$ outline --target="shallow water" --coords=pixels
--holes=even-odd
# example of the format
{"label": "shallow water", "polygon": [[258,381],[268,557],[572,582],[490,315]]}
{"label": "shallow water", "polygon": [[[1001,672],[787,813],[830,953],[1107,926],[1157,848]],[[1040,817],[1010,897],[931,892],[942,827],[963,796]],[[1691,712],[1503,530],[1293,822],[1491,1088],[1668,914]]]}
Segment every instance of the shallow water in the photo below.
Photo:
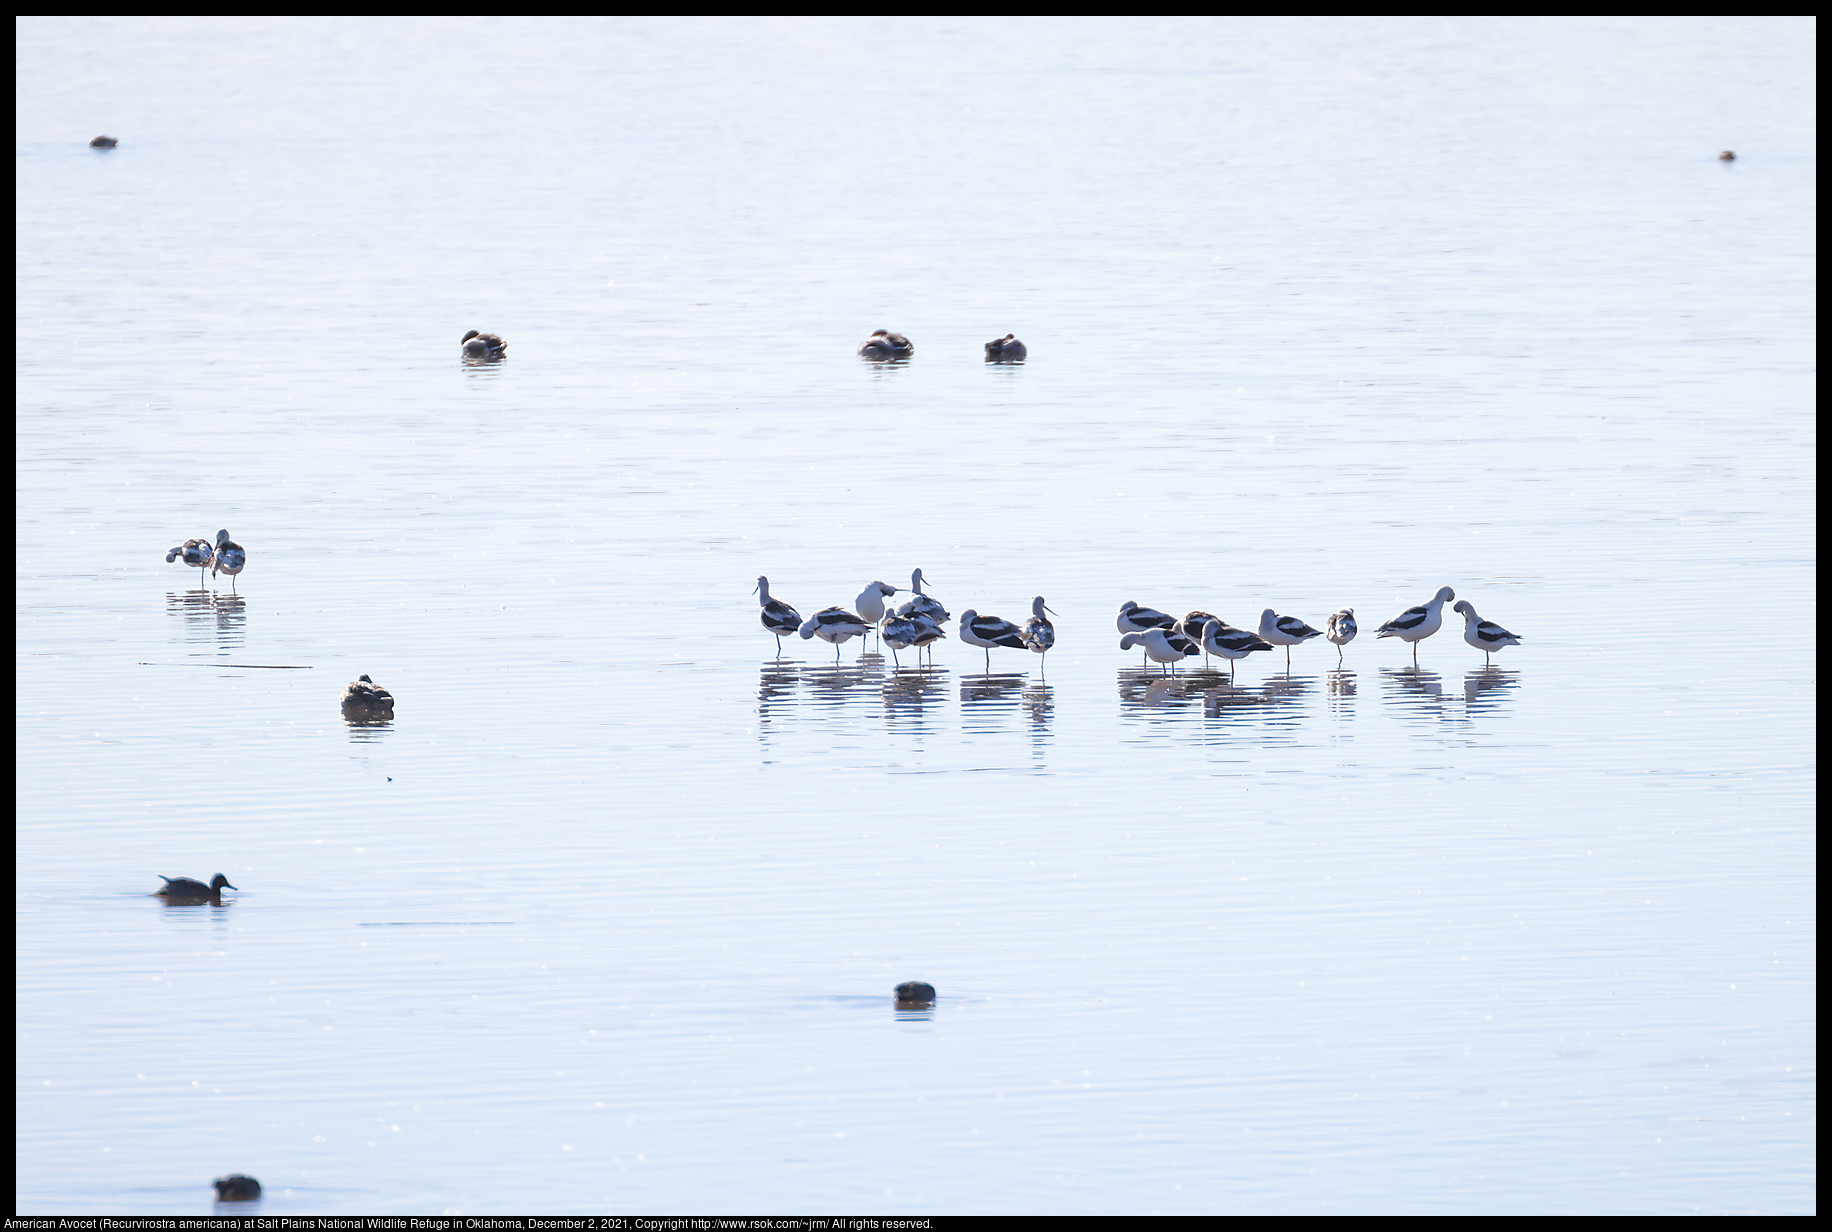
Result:
{"label": "shallow water", "polygon": [[[838,22],[459,22],[26,20],[19,29],[17,1209],[23,1212],[199,1212],[228,1171],[261,1178],[264,1214],[427,1212],[1813,1211],[1815,1203],[1810,26],[1789,20],[899,23],[893,40]],[[1021,619],[1038,593],[1061,615],[1049,656],[940,643],[933,663],[765,634],[750,592],[759,573],[805,615],[919,568],[948,607]],[[1251,625],[1268,605],[1312,621],[1353,605],[1362,636],[1169,675],[1120,650],[1112,614],[1124,600]],[[1485,665],[1452,616],[1417,656],[1373,628],[1446,584],[1525,640]],[[226,527],[250,556],[233,589],[162,561],[170,545]],[[156,877],[223,873],[239,887],[218,907],[162,907]],[[337,697],[363,671],[399,698],[391,723],[346,724]],[[880,326],[916,341],[909,364],[867,365],[852,350]],[[462,365],[456,341],[470,327],[509,339],[502,364]],[[1031,348],[1024,365],[984,365],[980,344],[1012,330]],[[937,985],[933,1011],[897,1013],[889,992],[905,978]]]}

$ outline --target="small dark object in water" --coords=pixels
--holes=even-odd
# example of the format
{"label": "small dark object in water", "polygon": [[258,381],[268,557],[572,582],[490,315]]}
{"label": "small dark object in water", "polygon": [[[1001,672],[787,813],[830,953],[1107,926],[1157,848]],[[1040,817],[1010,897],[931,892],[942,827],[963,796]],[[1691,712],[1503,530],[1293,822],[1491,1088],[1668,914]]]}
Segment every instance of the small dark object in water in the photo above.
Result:
{"label": "small dark object in water", "polygon": [[994,340],[985,344],[986,359],[991,360],[1023,360],[1027,354],[1027,349],[1021,341],[1015,339],[1014,335],[1008,333],[1004,338]]}
{"label": "small dark object in water", "polygon": [[391,693],[385,688],[374,683],[368,674],[363,674],[354,682],[347,686],[343,699],[345,705],[355,704],[369,707],[392,708],[394,701]]}
{"label": "small dark object in water", "polygon": [[106,149],[111,149],[117,146],[117,139],[106,136],[96,136],[89,144],[91,148]]}
{"label": "small dark object in water", "polygon": [[216,1200],[220,1202],[237,1202],[258,1200],[262,1194],[261,1187],[257,1179],[241,1174],[232,1174],[225,1177],[215,1179],[212,1183],[216,1191]]}
{"label": "small dark object in water", "polygon": [[865,358],[879,360],[899,358],[905,358],[913,353],[913,346],[907,337],[881,329],[875,331],[860,347],[858,353]]}
{"label": "small dark object in water", "polygon": [[190,878],[173,879],[161,876],[161,880],[168,884],[155,892],[155,896],[162,897],[170,904],[182,904],[193,905],[205,903],[220,903],[220,892],[222,888],[239,889],[228,883],[224,874],[217,873],[209,885]]}
{"label": "small dark object in water", "polygon": [[469,330],[461,340],[461,350],[465,357],[475,359],[500,359],[504,357],[507,345],[501,337],[493,334],[485,334],[475,330]]}
{"label": "small dark object in water", "polygon": [[1734,151],[1728,150],[1723,150],[1718,156],[1719,161],[1735,161],[1737,156]]}
{"label": "small dark object in water", "polygon": [[919,981],[910,981],[897,986],[895,990],[895,998],[898,1007],[909,1007],[929,1005],[935,1001],[936,993],[932,985]]}

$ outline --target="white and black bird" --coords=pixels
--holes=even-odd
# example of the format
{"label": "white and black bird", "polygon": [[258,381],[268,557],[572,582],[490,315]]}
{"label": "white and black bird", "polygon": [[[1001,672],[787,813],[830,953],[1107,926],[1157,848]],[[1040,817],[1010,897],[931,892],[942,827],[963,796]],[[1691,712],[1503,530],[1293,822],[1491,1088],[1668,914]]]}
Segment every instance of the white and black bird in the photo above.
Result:
{"label": "white and black bird", "polygon": [[1125,601],[1120,607],[1116,622],[1116,629],[1123,634],[1142,633],[1151,629],[1175,631],[1177,626],[1175,618],[1155,609],[1143,608],[1133,601]]}
{"label": "white and black bird", "polygon": [[1229,660],[1232,675],[1232,663],[1253,653],[1272,649],[1271,645],[1250,631],[1232,627],[1217,618],[1212,618],[1204,625],[1201,641],[1204,652]]}
{"label": "white and black bird", "polygon": [[933,655],[932,647],[934,643],[945,639],[946,635],[940,624],[925,616],[919,615],[912,615],[907,617],[915,626],[910,643],[920,652],[927,649],[931,664]]}
{"label": "white and black bird", "polygon": [[1161,664],[1174,664],[1184,658],[1200,653],[1197,643],[1172,628],[1148,628],[1140,632],[1129,633],[1122,638],[1120,648],[1125,650],[1139,645],[1149,658]]}
{"label": "white and black bird", "polygon": [[776,636],[778,656],[781,656],[781,637],[797,633],[803,620],[792,606],[770,596],[767,576],[759,576],[754,593],[760,597],[761,612],[760,619],[763,627]]}
{"label": "white and black bird", "polygon": [[1465,600],[1455,603],[1453,610],[1464,615],[1466,623],[1463,639],[1472,646],[1485,652],[1485,663],[1492,661],[1488,656],[1504,647],[1521,645],[1521,638],[1493,622],[1481,619],[1471,603]]}
{"label": "white and black bird", "polygon": [[997,646],[1016,649],[1025,649],[1022,628],[1011,622],[994,616],[982,616],[970,608],[962,614],[958,627],[958,637],[964,642],[984,649],[986,654],[986,671],[990,672],[990,648]]}
{"label": "white and black bird", "polygon": [[875,628],[885,617],[886,609],[885,598],[898,593],[898,589],[880,581],[874,580],[855,598],[855,609],[859,616]]}
{"label": "white and black bird", "polygon": [[232,593],[235,587],[234,578],[244,569],[246,562],[246,553],[242,546],[231,540],[227,529],[219,529],[216,540],[215,559],[212,569],[213,578],[219,570],[232,578]]}
{"label": "white and black bird", "polygon": [[[1220,619],[1209,612],[1191,611],[1175,626],[1178,632],[1196,642],[1201,643],[1204,627],[1209,621]],[[1207,653],[1205,650],[1205,669],[1207,665],[1206,659]]]}
{"label": "white and black bird", "polygon": [[461,354],[468,359],[479,360],[484,359],[501,360],[506,355],[506,342],[498,335],[481,332],[473,329],[467,332],[461,340]]}
{"label": "white and black bird", "polygon": [[181,557],[185,565],[198,568],[200,572],[200,589],[203,585],[202,570],[207,569],[212,565],[214,558],[214,548],[208,539],[193,538],[169,550],[165,560],[169,563]]}
{"label": "white and black bird", "polygon": [[913,593],[914,597],[899,607],[898,611],[901,616],[924,616],[939,626],[951,618],[949,613],[941,603],[923,592],[923,578],[921,569],[917,568],[912,572],[910,589]]}
{"label": "white and black bird", "polygon": [[1031,619],[1025,624],[1021,635],[1026,646],[1036,653],[1046,654],[1055,644],[1055,628],[1047,618],[1046,613],[1053,615],[1053,611],[1047,608],[1043,595],[1033,598]]}
{"label": "white and black bird", "polygon": [[1377,638],[1398,637],[1412,644],[1415,664],[1417,660],[1417,643],[1437,632],[1442,624],[1442,606],[1455,598],[1454,589],[1445,585],[1428,603],[1410,608],[1380,626],[1377,631]]}
{"label": "white and black bird", "polygon": [[881,619],[878,626],[881,643],[892,651],[894,662],[898,662],[896,652],[915,646],[919,627],[927,624],[915,618],[902,616],[893,611],[885,614]]}
{"label": "white and black bird", "polygon": [[1339,664],[1343,661],[1341,648],[1356,638],[1358,627],[1351,608],[1343,608],[1330,616],[1326,623],[1325,635],[1327,640],[1339,647]]}
{"label": "white and black bird", "polygon": [[857,615],[839,606],[831,606],[817,612],[798,628],[801,638],[808,639],[818,636],[836,647],[836,663],[839,658],[838,647],[851,637],[864,635],[872,628]]}
{"label": "white and black bird", "polygon": [[1272,645],[1283,646],[1287,648],[1287,666],[1290,661],[1290,647],[1322,635],[1321,631],[1314,629],[1299,618],[1279,615],[1269,607],[1263,611],[1257,632],[1259,637]]}

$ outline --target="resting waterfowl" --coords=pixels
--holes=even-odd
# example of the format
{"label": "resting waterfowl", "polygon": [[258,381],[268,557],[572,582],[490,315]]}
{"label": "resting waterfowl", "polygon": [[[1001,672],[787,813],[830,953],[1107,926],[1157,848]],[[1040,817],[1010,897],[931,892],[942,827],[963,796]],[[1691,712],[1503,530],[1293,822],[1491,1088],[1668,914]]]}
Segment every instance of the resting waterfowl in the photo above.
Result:
{"label": "resting waterfowl", "polygon": [[227,529],[219,529],[215,551],[215,559],[212,569],[212,578],[219,570],[232,578],[232,593],[234,589],[234,578],[245,568],[246,552],[240,545],[231,540]]}
{"label": "resting waterfowl", "polygon": [[[1718,156],[1719,161],[1735,161],[1737,156],[1734,151],[1728,150],[1723,150]],[[111,140],[110,144],[113,144]]]}
{"label": "resting waterfowl", "polygon": [[342,698],[342,707],[346,713],[360,713],[372,715],[383,712],[392,713],[394,702],[393,696],[387,689],[374,683],[369,675],[364,674],[348,686]]}
{"label": "resting waterfowl", "polygon": [[913,346],[906,336],[881,329],[875,331],[859,348],[859,355],[866,358],[879,360],[905,358],[913,353]]}
{"label": "resting waterfowl", "polygon": [[115,148],[118,144],[117,139],[107,136],[96,136],[89,144],[90,148],[109,149]]}
{"label": "resting waterfowl", "polygon": [[1027,354],[1026,346],[1009,333],[1003,338],[994,340],[985,344],[986,357],[989,361],[1008,360],[1023,360]]}
{"label": "resting waterfowl", "polygon": [[186,566],[200,568],[200,589],[203,583],[201,571],[210,567],[214,559],[214,548],[209,540],[194,537],[168,551],[166,561],[170,563],[181,557]]}
{"label": "resting waterfowl", "polygon": [[238,889],[229,883],[223,874],[217,873],[208,885],[190,878],[171,879],[161,875],[161,880],[166,882],[165,886],[154,892],[155,896],[163,898],[170,904],[185,904],[220,903],[220,891],[225,888]]}
{"label": "resting waterfowl", "polygon": [[461,340],[461,352],[466,358],[481,359],[503,359],[506,349],[506,342],[498,335],[481,333],[476,330],[469,330]]}
{"label": "resting waterfowl", "polygon": [[898,985],[893,991],[898,1007],[913,1007],[933,1004],[936,998],[936,993],[933,985],[920,981],[910,981]]}
{"label": "resting waterfowl", "polygon": [[237,1202],[258,1200],[263,1192],[257,1179],[241,1174],[232,1174],[228,1176],[215,1179],[212,1183],[215,1189],[217,1202]]}

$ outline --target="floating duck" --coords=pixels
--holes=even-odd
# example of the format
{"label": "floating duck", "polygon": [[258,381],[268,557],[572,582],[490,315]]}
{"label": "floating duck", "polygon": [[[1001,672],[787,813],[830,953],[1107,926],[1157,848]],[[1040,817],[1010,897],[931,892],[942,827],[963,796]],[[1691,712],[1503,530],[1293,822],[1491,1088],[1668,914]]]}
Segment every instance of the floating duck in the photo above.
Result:
{"label": "floating duck", "polygon": [[257,1179],[241,1174],[232,1174],[226,1177],[215,1179],[212,1183],[216,1191],[216,1201],[221,1202],[241,1202],[258,1200],[262,1195],[261,1187]]}
{"label": "floating duck", "polygon": [[932,985],[921,981],[909,981],[896,986],[894,994],[898,1008],[932,1005],[936,998],[936,991]]}
{"label": "floating duck", "polygon": [[375,716],[385,712],[391,714],[394,706],[394,698],[388,690],[372,681],[370,675],[364,674],[347,686],[342,698],[342,708],[348,714]]}
{"label": "floating duck", "polygon": [[116,147],[118,143],[117,139],[107,136],[97,136],[90,141],[89,146],[92,148],[103,149],[111,149]]}
{"label": "floating duck", "polygon": [[197,905],[205,903],[220,904],[220,891],[225,888],[238,889],[229,883],[223,874],[217,873],[208,885],[190,878],[173,879],[161,876],[166,885],[154,893],[158,897],[164,898],[168,904]]}
{"label": "floating duck", "polygon": [[485,334],[475,330],[469,330],[460,341],[463,357],[473,359],[500,359],[504,357],[507,343],[499,336],[494,334]]}
{"label": "floating duck", "polygon": [[1024,360],[1027,355],[1027,349],[1021,341],[1015,339],[1014,335],[1008,333],[1004,338],[994,340],[985,344],[986,359],[990,361],[1005,361]]}
{"label": "floating duck", "polygon": [[879,360],[906,358],[913,353],[913,346],[907,337],[881,329],[876,331],[859,347],[858,354],[864,358]]}

